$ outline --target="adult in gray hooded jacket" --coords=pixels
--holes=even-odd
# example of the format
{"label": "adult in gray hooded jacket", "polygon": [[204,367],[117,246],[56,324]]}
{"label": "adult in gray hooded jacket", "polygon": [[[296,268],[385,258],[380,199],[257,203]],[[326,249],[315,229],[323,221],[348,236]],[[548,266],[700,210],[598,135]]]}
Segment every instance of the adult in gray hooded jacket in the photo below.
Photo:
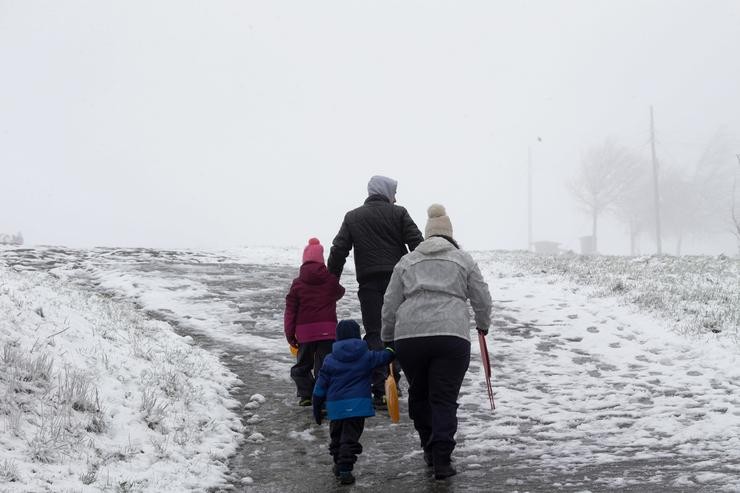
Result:
{"label": "adult in gray hooded jacket", "polygon": [[467,300],[471,302],[477,329],[487,334],[491,321],[491,298],[488,288],[476,263],[470,255],[459,248],[452,234],[452,225],[443,206],[434,203],[429,209],[424,241],[412,252],[404,256],[395,267],[384,298],[381,337],[384,342],[394,344],[397,358],[410,384],[408,402],[410,416],[419,435],[426,464],[434,467],[435,478],[442,479],[457,473],[451,464],[451,455],[456,443],[454,437],[457,430],[457,400],[462,382],[470,362],[470,318]]}

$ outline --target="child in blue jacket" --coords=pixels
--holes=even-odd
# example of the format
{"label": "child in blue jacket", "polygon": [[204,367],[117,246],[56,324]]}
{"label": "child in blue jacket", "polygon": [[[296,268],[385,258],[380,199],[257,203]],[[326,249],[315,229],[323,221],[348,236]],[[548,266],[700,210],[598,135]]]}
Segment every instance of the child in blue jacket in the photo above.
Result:
{"label": "child in blue jacket", "polygon": [[371,375],[373,369],[390,363],[394,357],[392,348],[370,351],[366,342],[361,339],[360,326],[353,320],[341,320],[336,327],[336,340],[332,347],[332,353],[325,358],[313,391],[313,412],[316,422],[320,425],[322,421],[322,407],[325,401],[328,418],[330,422],[330,435],[331,439],[329,450],[334,459],[333,471],[342,484],[352,484],[356,480],[352,474],[353,466],[362,450],[359,440],[364,428],[365,417],[370,417],[375,415],[371,391]]}

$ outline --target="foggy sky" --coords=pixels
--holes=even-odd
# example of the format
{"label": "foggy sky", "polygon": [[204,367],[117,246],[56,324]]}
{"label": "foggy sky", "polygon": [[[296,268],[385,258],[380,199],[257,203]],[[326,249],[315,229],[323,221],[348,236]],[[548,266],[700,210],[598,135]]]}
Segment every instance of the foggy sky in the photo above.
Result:
{"label": "foggy sky", "polygon": [[[346,211],[363,203],[369,176],[383,174],[399,180],[398,197],[423,231],[427,206],[435,201],[446,205],[457,239],[468,249],[527,247],[527,147],[532,146],[534,169],[534,239],[556,240],[575,250],[578,237],[590,233],[590,217],[580,212],[566,187],[586,150],[610,138],[649,158],[649,105],[654,105],[660,162],[690,166],[719,131],[725,136],[730,160],[740,149],[740,1],[435,1],[203,2],[179,1],[0,1],[0,233],[22,231],[28,244],[87,246],[214,247],[242,245],[301,245],[312,235],[329,245]],[[630,245],[625,229],[614,220],[602,222],[601,251],[624,253]],[[732,237],[721,236],[685,247],[684,251],[735,252]]]}

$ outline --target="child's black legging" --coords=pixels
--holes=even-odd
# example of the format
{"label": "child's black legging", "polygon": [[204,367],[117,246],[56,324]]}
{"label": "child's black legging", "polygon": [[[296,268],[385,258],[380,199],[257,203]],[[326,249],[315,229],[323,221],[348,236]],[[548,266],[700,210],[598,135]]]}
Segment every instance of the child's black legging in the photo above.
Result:
{"label": "child's black legging", "polygon": [[358,455],[362,452],[362,446],[359,442],[360,437],[364,429],[365,417],[358,417],[339,420],[332,420],[330,423],[330,434],[331,440],[329,448],[330,452],[334,459],[334,463],[338,465],[338,471],[352,471]]}
{"label": "child's black legging", "polygon": [[332,349],[333,340],[322,340],[300,344],[295,365],[293,365],[290,372],[297,388],[297,395],[302,399],[311,399],[316,378],[326,356],[331,353]]}

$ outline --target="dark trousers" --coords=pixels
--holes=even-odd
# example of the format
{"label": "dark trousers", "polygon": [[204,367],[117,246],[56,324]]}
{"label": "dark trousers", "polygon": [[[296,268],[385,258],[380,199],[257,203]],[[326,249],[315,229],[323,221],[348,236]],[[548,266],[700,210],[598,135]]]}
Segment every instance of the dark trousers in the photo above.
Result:
{"label": "dark trousers", "polygon": [[457,430],[457,400],[464,376],[468,368],[470,359],[470,341],[454,336],[430,336],[395,340],[395,348],[397,357],[409,382],[409,414],[419,435],[422,448],[431,454],[435,465],[449,464],[451,455],[456,443],[454,437]]}
{"label": "dark trousers", "polygon": [[[370,350],[380,350],[384,348],[380,335],[382,324],[381,317],[384,295],[390,280],[391,272],[368,275],[358,283],[358,296],[360,303],[363,325],[366,333],[364,339],[367,343]],[[371,379],[372,385],[372,391],[375,396],[385,396],[385,381],[388,375],[388,367],[382,366],[373,370]],[[400,373],[394,364],[394,376],[397,382],[400,377]]]}
{"label": "dark trousers", "polygon": [[365,417],[357,417],[330,421],[330,435],[331,439],[329,450],[339,471],[352,471],[358,455],[362,452],[362,446],[359,442],[360,437],[364,429]]}
{"label": "dark trousers", "polygon": [[291,377],[295,382],[297,389],[297,395],[302,399],[311,399],[316,378],[326,356],[331,353],[332,349],[333,340],[323,340],[299,344],[296,364],[291,367]]}

